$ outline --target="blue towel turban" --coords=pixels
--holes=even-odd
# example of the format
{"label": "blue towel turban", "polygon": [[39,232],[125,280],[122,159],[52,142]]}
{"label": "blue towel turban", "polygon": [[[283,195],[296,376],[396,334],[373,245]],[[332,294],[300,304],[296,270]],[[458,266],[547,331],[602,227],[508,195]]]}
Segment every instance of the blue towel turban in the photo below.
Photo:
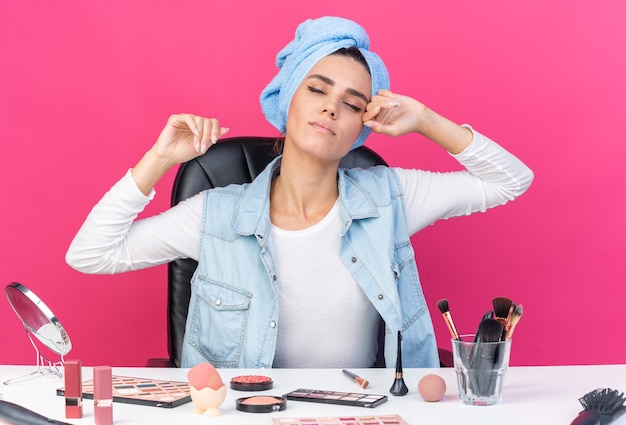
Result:
{"label": "blue towel turban", "polygon": [[[262,92],[260,98],[262,110],[267,120],[283,134],[286,130],[287,114],[291,100],[296,90],[309,72],[319,60],[340,49],[355,46],[359,49],[368,64],[372,82],[372,96],[382,89],[389,89],[389,77],[386,67],[380,57],[369,50],[369,37],[363,28],[355,22],[340,17],[323,17],[317,19],[305,21],[298,26],[294,39],[279,52],[276,59],[276,64],[279,69],[277,74]],[[356,148],[364,143],[371,130],[364,126],[352,149]]]}

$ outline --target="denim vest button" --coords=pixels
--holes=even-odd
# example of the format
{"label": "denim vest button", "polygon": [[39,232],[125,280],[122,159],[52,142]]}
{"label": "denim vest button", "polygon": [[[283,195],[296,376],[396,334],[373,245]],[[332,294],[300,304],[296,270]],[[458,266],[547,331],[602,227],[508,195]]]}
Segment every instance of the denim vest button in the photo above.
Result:
{"label": "denim vest button", "polygon": [[222,300],[221,299],[217,299],[215,302],[216,305],[219,306],[222,304]]}
{"label": "denim vest button", "polygon": [[383,300],[384,299],[384,295],[383,294],[379,294],[377,298],[380,300]]}
{"label": "denim vest button", "polygon": [[352,257],[351,259],[352,263],[356,263],[357,262],[357,258],[356,257]]}
{"label": "denim vest button", "polygon": [[275,321],[271,321],[270,323],[270,327],[273,328],[277,327],[276,326],[276,322]]}

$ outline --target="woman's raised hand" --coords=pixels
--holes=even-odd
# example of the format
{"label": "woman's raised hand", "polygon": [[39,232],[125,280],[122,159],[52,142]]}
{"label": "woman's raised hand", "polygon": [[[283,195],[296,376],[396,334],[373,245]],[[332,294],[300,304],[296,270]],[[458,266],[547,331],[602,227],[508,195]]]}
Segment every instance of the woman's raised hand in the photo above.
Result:
{"label": "woman's raised hand", "polygon": [[397,136],[413,132],[421,134],[439,145],[453,154],[457,154],[463,151],[473,140],[473,133],[469,128],[460,126],[435,112],[413,98],[393,93],[387,90],[382,90],[373,97],[366,107],[366,111],[362,117],[364,125],[370,128],[375,132],[392,136]]}
{"label": "woman's raised hand", "polygon": [[392,136],[396,136],[419,131],[419,126],[423,115],[427,109],[423,104],[412,98],[394,93],[388,90],[380,90],[378,94],[374,95],[366,107],[366,111],[362,118],[364,125],[370,128],[375,132]]}
{"label": "woman's raised hand", "polygon": [[218,120],[214,118],[206,118],[190,114],[176,114],[169,117],[168,121],[152,149],[156,155],[171,162],[173,165],[185,162],[205,153],[218,139],[227,133],[229,129],[225,127],[221,127]]}
{"label": "woman's raised hand", "polygon": [[154,145],[142,158],[132,170],[132,175],[139,189],[145,194],[149,194],[154,186],[166,172],[174,166],[188,161],[205,153],[221,137],[230,130],[225,127],[221,127],[218,120],[213,118],[206,118],[190,114],[177,114],[171,116]]}

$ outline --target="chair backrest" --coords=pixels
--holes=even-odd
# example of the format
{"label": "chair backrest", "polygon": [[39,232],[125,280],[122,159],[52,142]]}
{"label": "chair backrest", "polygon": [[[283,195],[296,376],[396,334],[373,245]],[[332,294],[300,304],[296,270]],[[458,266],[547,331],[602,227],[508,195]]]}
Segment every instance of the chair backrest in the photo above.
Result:
{"label": "chair backrest", "polygon": [[[174,181],[171,203],[172,206],[206,189],[225,186],[229,184],[241,184],[251,182],[277,155],[274,148],[277,138],[265,137],[234,137],[222,139],[203,155],[181,165]],[[180,368],[183,339],[191,292],[190,282],[197,265],[196,261],[189,259],[172,261],[168,267],[168,351],[172,365]],[[383,158],[369,148],[363,146],[351,151],[340,163],[341,168],[366,168],[377,165],[387,165]]]}

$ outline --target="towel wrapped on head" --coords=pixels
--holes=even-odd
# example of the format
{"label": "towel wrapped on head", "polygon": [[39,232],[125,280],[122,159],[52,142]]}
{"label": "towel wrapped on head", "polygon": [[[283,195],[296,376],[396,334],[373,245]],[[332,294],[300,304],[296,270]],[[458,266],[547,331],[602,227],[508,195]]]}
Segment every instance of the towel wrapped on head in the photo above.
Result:
{"label": "towel wrapped on head", "polygon": [[[287,115],[291,100],[296,90],[309,72],[319,60],[340,49],[355,46],[360,50],[368,65],[372,81],[372,94],[376,94],[380,89],[389,89],[389,77],[386,67],[380,57],[369,50],[369,37],[363,28],[355,22],[339,17],[323,17],[317,19],[305,21],[298,26],[294,39],[278,53],[276,61],[279,72],[262,92],[260,98],[262,110],[267,120],[282,133],[286,132]],[[372,130],[364,126],[362,131],[352,147],[353,149],[363,144]]]}

